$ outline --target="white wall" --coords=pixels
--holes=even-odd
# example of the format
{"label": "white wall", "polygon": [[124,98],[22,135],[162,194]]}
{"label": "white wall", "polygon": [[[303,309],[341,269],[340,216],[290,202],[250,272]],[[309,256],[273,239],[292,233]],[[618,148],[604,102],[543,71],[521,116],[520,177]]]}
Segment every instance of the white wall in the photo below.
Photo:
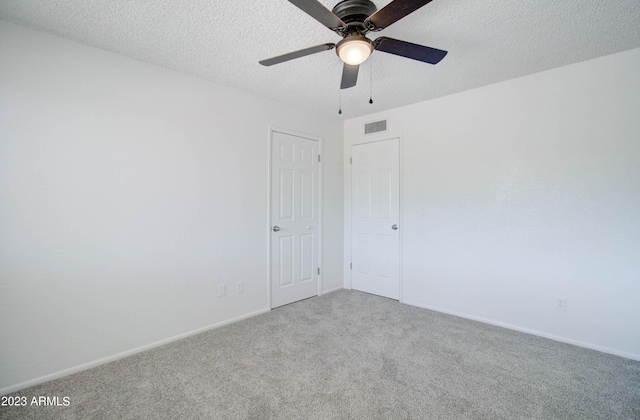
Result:
{"label": "white wall", "polygon": [[[403,302],[482,320],[637,359],[640,359],[640,48],[613,55],[370,116],[348,120],[345,124],[345,219],[345,287],[350,287],[348,264],[350,258],[349,185],[348,154],[352,143],[364,141],[362,123],[389,118],[390,135],[402,135],[402,192]],[[567,298],[567,312],[555,310],[556,298]]]}
{"label": "white wall", "polygon": [[[193,331],[267,309],[268,185],[268,125],[304,132],[324,139],[323,290],[342,288],[343,222],[342,124],[204,81],[0,21],[0,241],[0,394],[118,355]],[[227,283],[227,297],[217,298],[217,284]],[[235,294],[235,282],[245,281],[245,293]]]}

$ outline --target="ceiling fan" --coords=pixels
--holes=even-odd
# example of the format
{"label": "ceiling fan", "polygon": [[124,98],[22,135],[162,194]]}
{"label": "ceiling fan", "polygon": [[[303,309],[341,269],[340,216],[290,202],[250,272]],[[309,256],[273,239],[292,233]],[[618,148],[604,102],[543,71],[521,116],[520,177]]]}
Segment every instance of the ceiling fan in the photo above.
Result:
{"label": "ceiling fan", "polygon": [[317,0],[287,0],[343,38],[338,44],[327,43],[307,48],[271,58],[259,61],[263,66],[269,66],[335,48],[338,55],[344,63],[340,89],[346,89],[356,85],[359,67],[369,56],[375,50],[381,51],[431,64],[438,64],[448,52],[437,49],[386,37],[379,37],[372,41],[365,36],[369,32],[380,31],[432,1],[433,0],[394,0],[380,10],[369,0],[342,0],[330,11]]}

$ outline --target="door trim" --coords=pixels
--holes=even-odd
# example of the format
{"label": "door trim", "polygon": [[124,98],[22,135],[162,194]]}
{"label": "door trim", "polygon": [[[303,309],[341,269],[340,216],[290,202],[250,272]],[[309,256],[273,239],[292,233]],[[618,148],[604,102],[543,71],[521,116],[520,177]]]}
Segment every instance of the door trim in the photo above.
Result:
{"label": "door trim", "polygon": [[345,214],[344,231],[344,288],[352,290],[352,271],[350,265],[352,261],[352,224],[351,219],[352,209],[351,200],[352,196],[351,175],[351,165],[350,161],[352,148],[353,146],[390,140],[394,139],[398,139],[399,143],[399,223],[401,227],[399,234],[399,302],[404,303],[403,284],[403,233],[404,229],[403,206],[403,138],[401,133],[392,131],[388,131],[374,137],[370,135],[349,142],[345,140],[344,151],[344,183],[345,187],[344,194],[344,216]]}
{"label": "door trim", "polygon": [[[272,205],[271,188],[272,178],[271,174],[272,166],[273,133],[276,132],[312,140],[318,142],[318,147],[319,155],[323,156],[323,140],[322,138],[299,132],[270,125],[268,129],[267,177],[267,213],[266,230],[267,250],[267,301],[269,310],[272,309],[271,287],[272,283],[271,270],[271,259],[272,255],[271,240],[271,213]],[[319,178],[318,183],[319,192],[318,213],[318,264],[319,268],[323,268],[322,253],[322,214],[323,192],[322,176],[323,172],[323,163],[324,157],[319,161],[318,174]],[[318,286],[317,295],[320,297],[322,289],[322,277],[323,273],[322,270],[318,276]]]}

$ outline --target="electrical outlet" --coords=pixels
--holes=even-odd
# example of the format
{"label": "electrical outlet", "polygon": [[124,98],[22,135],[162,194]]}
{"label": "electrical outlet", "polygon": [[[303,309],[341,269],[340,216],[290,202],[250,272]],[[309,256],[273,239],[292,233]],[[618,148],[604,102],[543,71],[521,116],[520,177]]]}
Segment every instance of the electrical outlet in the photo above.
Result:
{"label": "electrical outlet", "polygon": [[238,294],[243,293],[244,291],[244,282],[242,281],[238,281],[236,285],[236,290]]}
{"label": "electrical outlet", "polygon": [[220,284],[218,287],[218,297],[222,297],[226,295],[226,284]]}
{"label": "electrical outlet", "polygon": [[556,309],[560,311],[566,311],[566,304],[567,306],[566,298],[557,298],[556,301]]}

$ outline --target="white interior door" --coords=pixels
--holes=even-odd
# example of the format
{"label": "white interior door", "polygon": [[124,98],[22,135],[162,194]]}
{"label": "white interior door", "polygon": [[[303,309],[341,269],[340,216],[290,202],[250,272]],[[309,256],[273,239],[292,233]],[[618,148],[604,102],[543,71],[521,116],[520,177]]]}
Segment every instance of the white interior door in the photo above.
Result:
{"label": "white interior door", "polygon": [[399,279],[399,150],[399,139],[383,141],[352,146],[351,183],[352,225],[352,288],[358,290],[394,299],[399,299],[400,290]]}
{"label": "white interior door", "polygon": [[272,135],[271,180],[271,302],[272,308],[317,295],[318,289],[319,208],[319,145],[317,141],[273,131]]}

